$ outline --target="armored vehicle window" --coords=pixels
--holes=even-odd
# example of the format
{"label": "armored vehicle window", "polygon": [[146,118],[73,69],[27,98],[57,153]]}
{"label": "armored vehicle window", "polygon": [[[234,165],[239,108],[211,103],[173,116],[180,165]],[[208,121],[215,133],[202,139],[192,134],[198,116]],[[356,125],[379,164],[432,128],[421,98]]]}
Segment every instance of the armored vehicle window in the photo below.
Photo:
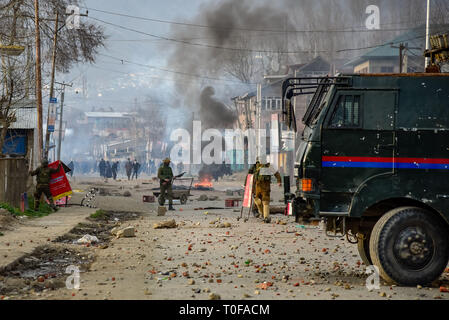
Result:
{"label": "armored vehicle window", "polygon": [[375,91],[367,91],[364,93],[363,108],[363,128],[367,130],[394,130],[395,111],[397,91],[393,91],[373,90]]}
{"label": "armored vehicle window", "polygon": [[354,128],[359,127],[360,123],[360,96],[345,95],[347,96],[340,96],[336,107],[333,114],[330,124],[330,128]]}

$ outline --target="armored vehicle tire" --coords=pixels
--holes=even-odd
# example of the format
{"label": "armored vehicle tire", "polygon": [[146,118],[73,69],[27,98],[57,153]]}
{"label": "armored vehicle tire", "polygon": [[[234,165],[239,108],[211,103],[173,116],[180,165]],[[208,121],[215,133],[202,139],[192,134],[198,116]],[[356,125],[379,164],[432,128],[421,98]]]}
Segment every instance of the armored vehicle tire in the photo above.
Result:
{"label": "armored vehicle tire", "polygon": [[180,202],[183,206],[184,205],[186,204],[188,199],[186,195],[184,194],[183,193],[180,197]]}
{"label": "armored vehicle tire", "polygon": [[412,286],[429,284],[440,276],[447,265],[449,258],[449,240],[446,223],[442,219],[425,209],[414,207],[400,207],[385,214],[376,224],[372,232],[370,242],[370,254],[373,264],[378,267],[382,278],[388,282],[406,286]]}
{"label": "armored vehicle tire", "polygon": [[359,236],[357,245],[359,254],[362,261],[366,266],[368,266],[372,265],[372,261],[370,255],[369,242],[370,244],[370,234],[364,234],[362,239]]}

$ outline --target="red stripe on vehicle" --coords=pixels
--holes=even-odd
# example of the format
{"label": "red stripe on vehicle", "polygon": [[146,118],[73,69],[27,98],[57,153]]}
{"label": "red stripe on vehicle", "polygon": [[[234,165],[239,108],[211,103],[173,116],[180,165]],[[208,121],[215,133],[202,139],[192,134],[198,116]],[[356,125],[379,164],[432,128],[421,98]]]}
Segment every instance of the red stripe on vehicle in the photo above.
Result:
{"label": "red stripe on vehicle", "polygon": [[370,157],[343,157],[327,156],[323,156],[321,161],[330,162],[370,162],[393,163],[412,163],[435,164],[449,164],[449,159],[440,159],[418,158],[402,158]]}

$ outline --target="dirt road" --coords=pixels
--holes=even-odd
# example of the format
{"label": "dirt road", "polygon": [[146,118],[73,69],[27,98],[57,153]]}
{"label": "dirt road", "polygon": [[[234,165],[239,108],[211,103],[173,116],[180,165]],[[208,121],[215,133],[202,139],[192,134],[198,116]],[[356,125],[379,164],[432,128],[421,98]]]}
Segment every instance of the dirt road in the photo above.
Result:
{"label": "dirt road", "polygon": [[[241,184],[239,176],[215,184],[216,191],[195,191],[186,205],[176,205],[177,212],[169,212],[164,216],[156,216],[157,204],[142,203],[142,195],[151,195],[156,184],[150,180],[105,182],[92,178],[79,178],[71,183],[75,189],[85,190],[93,186],[101,188],[103,196],[99,196],[96,205],[106,211],[123,212],[106,223],[90,221],[90,232],[98,232],[101,244],[87,247],[67,241],[56,244],[74,250],[82,250],[87,259],[92,259],[80,275],[80,290],[70,290],[63,286],[39,290],[18,288],[2,298],[19,299],[203,299],[220,298],[224,300],[263,299],[269,300],[336,299],[390,299],[395,300],[414,299],[449,299],[449,293],[439,293],[439,284],[449,284],[449,273],[445,273],[432,287],[414,288],[387,286],[381,281],[381,289],[369,291],[366,287],[367,275],[358,255],[356,246],[343,239],[326,237],[320,226],[302,225],[295,223],[293,218],[275,215],[271,224],[264,224],[253,216],[248,222],[238,221],[239,209],[197,209],[206,207],[224,208],[227,188]],[[136,227],[136,237],[111,239],[105,236],[117,223],[122,228],[128,226]],[[154,224],[172,219],[176,221],[177,227],[169,229],[153,229]],[[274,190],[273,205],[281,203],[281,190]],[[214,201],[197,201],[200,195],[219,197]],[[74,195],[73,202],[80,201],[82,193]],[[132,194],[128,197],[122,196],[127,190]],[[64,276],[59,275],[59,282],[64,281]],[[100,224],[94,228],[93,223]]]}

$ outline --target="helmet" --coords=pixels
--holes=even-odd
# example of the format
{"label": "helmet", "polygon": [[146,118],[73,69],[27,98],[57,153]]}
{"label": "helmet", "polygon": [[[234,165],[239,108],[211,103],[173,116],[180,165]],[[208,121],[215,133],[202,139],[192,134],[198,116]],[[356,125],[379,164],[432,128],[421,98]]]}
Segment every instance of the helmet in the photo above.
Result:
{"label": "helmet", "polygon": [[261,164],[265,164],[267,163],[267,159],[266,155],[262,155],[262,156],[257,157],[256,161],[260,163]]}
{"label": "helmet", "polygon": [[43,167],[44,166],[48,166],[49,162],[48,163],[48,159],[42,159],[41,163]]}
{"label": "helmet", "polygon": [[162,161],[165,163],[170,163],[171,161],[171,159],[169,158],[167,158]]}

